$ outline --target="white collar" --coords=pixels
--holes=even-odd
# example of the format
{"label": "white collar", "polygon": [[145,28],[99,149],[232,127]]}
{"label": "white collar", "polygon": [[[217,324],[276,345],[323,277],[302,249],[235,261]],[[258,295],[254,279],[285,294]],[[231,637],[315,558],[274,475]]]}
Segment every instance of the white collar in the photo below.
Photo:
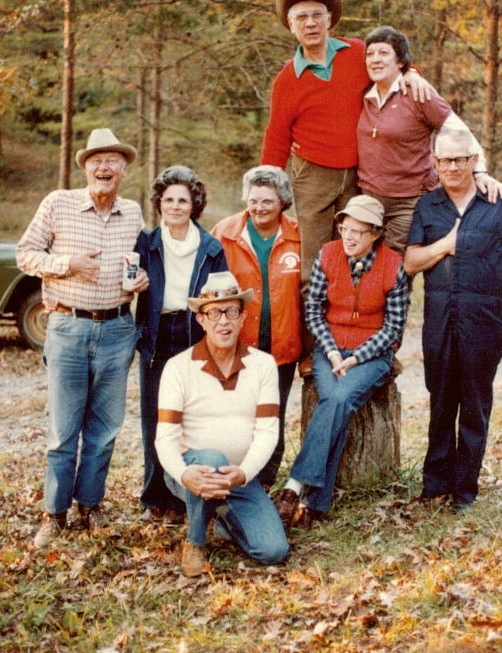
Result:
{"label": "white collar", "polygon": [[381,101],[380,97],[378,92],[376,83],[372,85],[372,86],[369,90],[365,95],[365,99],[375,99],[380,109],[384,105],[390,96],[395,93],[400,92],[400,83],[403,77],[402,73],[399,73],[398,77],[393,82],[386,97]]}

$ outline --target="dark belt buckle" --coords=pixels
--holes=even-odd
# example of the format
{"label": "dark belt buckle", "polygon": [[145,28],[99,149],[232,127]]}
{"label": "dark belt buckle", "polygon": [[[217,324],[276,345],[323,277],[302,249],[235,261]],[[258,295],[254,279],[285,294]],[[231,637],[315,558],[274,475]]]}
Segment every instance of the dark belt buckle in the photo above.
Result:
{"label": "dark belt buckle", "polygon": [[95,310],[91,312],[93,321],[99,322],[103,322],[106,321],[106,311],[100,310]]}

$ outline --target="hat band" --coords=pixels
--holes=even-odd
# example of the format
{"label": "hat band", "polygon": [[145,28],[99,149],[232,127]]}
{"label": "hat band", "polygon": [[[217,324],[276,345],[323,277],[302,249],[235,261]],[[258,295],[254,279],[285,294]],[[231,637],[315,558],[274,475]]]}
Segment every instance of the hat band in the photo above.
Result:
{"label": "hat band", "polygon": [[214,299],[221,298],[230,297],[240,294],[240,289],[235,286],[230,288],[222,289],[218,289],[202,292],[199,297],[201,299]]}

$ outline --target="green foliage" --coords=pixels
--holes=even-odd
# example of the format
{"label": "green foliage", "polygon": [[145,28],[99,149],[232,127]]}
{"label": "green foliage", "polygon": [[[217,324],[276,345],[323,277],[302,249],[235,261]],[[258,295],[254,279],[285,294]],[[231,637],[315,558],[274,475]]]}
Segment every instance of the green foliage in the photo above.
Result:
{"label": "green foliage", "polygon": [[[212,201],[208,213],[220,217],[240,208],[240,181],[242,172],[259,161],[261,141],[267,118],[270,86],[278,70],[294,52],[295,38],[277,22],[272,2],[244,0],[165,0],[159,1],[117,0],[105,3],[94,0],[80,0],[75,5],[76,66],[75,70],[74,149],[79,148],[92,128],[107,124],[122,138],[138,144],[144,129],[147,145],[153,69],[162,69],[160,135],[160,167],[174,161],[193,166],[208,184]],[[62,34],[62,10],[60,0],[22,3],[6,0],[0,11],[0,82],[0,113],[4,114],[0,131],[0,172],[8,184],[11,174],[17,178],[25,176],[17,168],[19,161],[8,157],[15,147],[12,138],[31,141],[58,145],[61,118]],[[379,24],[390,24],[404,30],[411,39],[414,60],[429,79],[434,76],[434,29],[439,10],[446,4],[448,27],[444,48],[442,93],[479,136],[483,98],[480,91],[483,73],[483,63],[471,53],[484,51],[483,1],[437,0],[433,3],[372,0],[364,3],[345,0],[343,16],[336,33],[362,37]],[[127,188],[138,201],[147,194],[149,181],[146,162],[130,172]],[[18,219],[2,204],[2,214],[8,224]],[[140,118],[137,108],[142,85],[145,110]],[[82,177],[74,173],[72,184],[78,186]],[[40,198],[48,191],[46,187],[38,189]]]}

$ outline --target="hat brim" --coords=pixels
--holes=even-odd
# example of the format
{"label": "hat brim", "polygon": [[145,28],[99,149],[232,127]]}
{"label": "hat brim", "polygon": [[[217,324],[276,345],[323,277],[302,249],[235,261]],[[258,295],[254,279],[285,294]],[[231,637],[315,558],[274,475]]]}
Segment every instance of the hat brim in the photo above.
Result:
{"label": "hat brim", "polygon": [[76,154],[76,162],[79,168],[84,168],[86,159],[93,154],[99,152],[117,152],[122,154],[126,159],[128,164],[131,164],[135,159],[137,155],[137,150],[133,146],[126,144],[118,144],[116,145],[104,146],[95,148],[78,150]]}
{"label": "hat brim", "polygon": [[[286,29],[290,30],[290,28],[287,15],[291,7],[300,0],[276,0],[276,12],[280,20]],[[342,11],[342,5],[341,0],[318,0],[326,5],[327,9],[331,12],[331,20],[330,29],[334,28],[338,23],[341,17]]]}
{"label": "hat brim", "polygon": [[197,313],[204,304],[214,303],[235,300],[241,300],[244,306],[248,304],[253,298],[254,294],[254,290],[251,288],[239,294],[224,297],[212,298],[188,298],[187,302],[188,306],[193,312]]}
{"label": "hat brim", "polygon": [[335,222],[340,223],[344,217],[348,216],[365,223],[374,225],[375,226],[381,228],[383,227],[383,221],[374,216],[372,212],[367,210],[362,207],[352,207],[354,208],[344,209],[340,211],[335,214]]}

